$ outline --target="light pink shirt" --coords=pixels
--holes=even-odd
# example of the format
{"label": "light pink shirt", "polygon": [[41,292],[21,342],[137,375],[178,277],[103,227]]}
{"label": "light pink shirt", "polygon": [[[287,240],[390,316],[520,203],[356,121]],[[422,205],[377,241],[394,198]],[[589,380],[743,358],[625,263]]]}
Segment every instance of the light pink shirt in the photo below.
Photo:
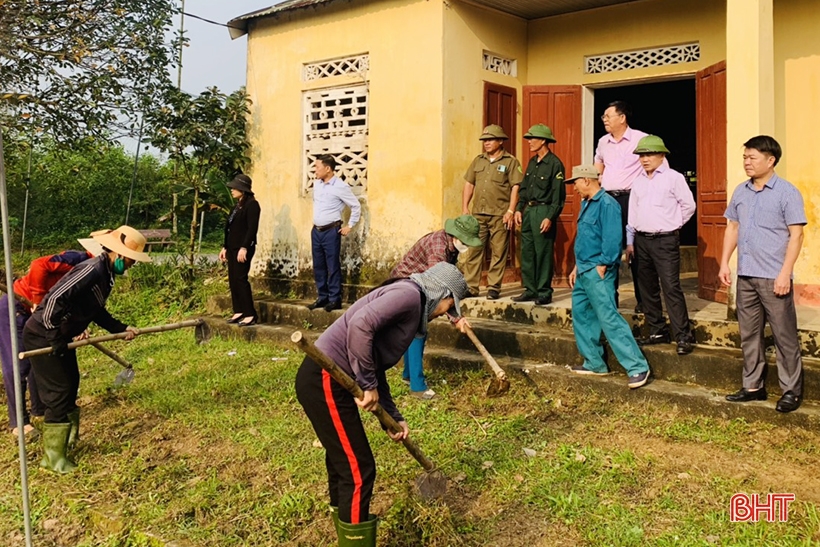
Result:
{"label": "light pink shirt", "polygon": [[646,133],[628,127],[620,140],[616,141],[610,134],[606,134],[599,140],[594,159],[594,163],[604,163],[604,170],[600,179],[602,187],[607,191],[626,190],[631,189],[633,182],[643,171],[639,161],[639,156],[633,153],[640,139],[648,135]]}
{"label": "light pink shirt", "polygon": [[632,245],[634,241],[634,232],[668,232],[680,229],[693,215],[696,207],[693,195],[683,176],[678,172],[664,164],[657,168],[651,179],[643,171],[634,182],[630,193],[627,230],[627,245]]}

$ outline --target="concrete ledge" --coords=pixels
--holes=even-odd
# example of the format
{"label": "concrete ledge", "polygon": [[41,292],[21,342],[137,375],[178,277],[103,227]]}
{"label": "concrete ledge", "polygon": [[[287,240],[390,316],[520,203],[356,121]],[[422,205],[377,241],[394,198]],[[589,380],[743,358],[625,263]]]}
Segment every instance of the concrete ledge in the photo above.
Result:
{"label": "concrete ledge", "polygon": [[[543,396],[553,396],[568,391],[647,406],[658,403],[671,404],[688,413],[712,416],[725,419],[742,418],[748,421],[759,420],[781,425],[791,425],[816,429],[820,424],[820,405],[811,401],[804,403],[799,410],[785,415],[775,411],[776,397],[770,397],[766,402],[730,403],[724,399],[723,394],[703,387],[686,385],[655,379],[644,387],[634,390],[628,389],[624,375],[615,375],[600,377],[578,375],[559,365],[539,363],[513,358],[501,358],[498,363],[509,372],[515,371],[525,377]],[[482,366],[480,356],[464,352],[455,352],[438,348],[432,348],[426,352],[426,359],[432,367],[448,370]],[[515,387],[507,396],[515,397]]]}
{"label": "concrete ledge", "polygon": [[[726,419],[737,418],[770,422],[780,425],[791,425],[816,429],[820,424],[820,407],[815,401],[807,401],[798,411],[788,414],[777,413],[774,409],[777,398],[773,396],[769,401],[740,404],[729,403],[723,399],[724,392],[718,392],[713,389],[654,378],[651,383],[637,390],[630,390],[626,385],[625,374],[619,373],[604,377],[593,377],[574,374],[563,366],[514,357],[500,356],[495,359],[511,374],[521,374],[530,382],[531,387],[545,396],[567,391],[573,391],[646,406],[658,403],[672,404],[688,413],[712,416]],[[289,325],[261,325],[245,328],[225,323],[224,318],[204,317],[211,336],[216,336],[286,346],[290,344],[290,336],[296,328]],[[432,345],[425,351],[425,366],[453,372],[461,369],[476,370],[484,367],[482,358],[477,352]],[[311,339],[317,338],[321,331],[300,329]],[[445,323],[437,324],[436,328],[454,329]],[[506,396],[515,397],[515,388]]]}
{"label": "concrete ledge", "polygon": [[[583,361],[577,350],[573,333],[565,329],[523,324],[516,322],[471,318],[471,322],[478,337],[494,357],[508,357],[563,364],[579,364]],[[698,346],[692,354],[682,357],[677,355],[673,343],[642,348],[656,379],[685,384],[697,385],[727,393],[736,391],[740,386],[742,370],[742,355],[739,349]],[[340,309],[329,313],[322,310],[307,310],[306,303],[298,304],[292,301],[258,300],[256,303],[261,323],[282,327],[290,324],[278,336],[279,343],[287,342],[294,329],[312,332],[322,331],[344,312]],[[475,352],[470,340],[442,318],[430,323],[428,346]],[[807,400],[820,400],[820,360],[804,358],[804,394]],[[221,314],[230,306],[230,298],[220,296],[209,301],[208,313]],[[766,381],[773,395],[779,392],[777,374],[771,354]],[[234,327],[242,333],[233,335],[252,340],[263,327],[243,328]],[[606,358],[611,371],[624,371],[611,352],[607,350]],[[222,320],[213,320],[216,329],[233,328]]]}

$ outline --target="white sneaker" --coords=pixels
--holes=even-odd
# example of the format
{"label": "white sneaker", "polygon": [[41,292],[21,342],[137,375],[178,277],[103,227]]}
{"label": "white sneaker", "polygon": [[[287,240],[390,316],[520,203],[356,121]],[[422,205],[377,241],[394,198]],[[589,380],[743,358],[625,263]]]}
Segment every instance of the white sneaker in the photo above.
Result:
{"label": "white sneaker", "polygon": [[411,391],[410,394],[414,397],[421,400],[431,400],[437,398],[437,394],[431,389],[428,389],[424,391]]}

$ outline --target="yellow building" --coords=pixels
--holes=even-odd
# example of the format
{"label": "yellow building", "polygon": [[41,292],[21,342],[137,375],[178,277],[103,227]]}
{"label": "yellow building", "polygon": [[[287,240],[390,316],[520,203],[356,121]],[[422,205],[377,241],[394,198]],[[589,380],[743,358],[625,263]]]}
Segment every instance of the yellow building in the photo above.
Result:
{"label": "yellow building", "polygon": [[[717,281],[725,205],[735,187],[744,180],[741,143],[757,134],[772,134],[785,149],[778,173],[803,191],[809,223],[795,274],[797,302],[820,304],[819,192],[813,191],[820,169],[813,124],[820,118],[820,2],[816,0],[320,0],[292,0],[234,19],[230,24],[233,36],[249,34],[247,88],[252,100],[253,179],[262,210],[255,276],[311,280],[311,160],[326,151],[341,159],[343,176],[364,204],[362,220],[343,245],[343,265],[349,285],[380,283],[391,266],[419,236],[441,227],[444,219],[461,213],[462,174],[480,148],[477,139],[485,123],[500,123],[513,136],[508,147],[525,163],[522,135],[530,124],[542,122],[552,126],[558,140],[553,150],[567,166],[592,161],[596,141],[604,132],[599,118],[609,100],[627,100],[633,107],[632,127],[661,135],[673,151],[669,163],[680,172],[688,172],[698,200],[698,215],[684,235],[697,245],[701,296],[724,301],[728,297]],[[578,204],[570,199],[560,222],[558,279],[572,267],[569,246]]]}

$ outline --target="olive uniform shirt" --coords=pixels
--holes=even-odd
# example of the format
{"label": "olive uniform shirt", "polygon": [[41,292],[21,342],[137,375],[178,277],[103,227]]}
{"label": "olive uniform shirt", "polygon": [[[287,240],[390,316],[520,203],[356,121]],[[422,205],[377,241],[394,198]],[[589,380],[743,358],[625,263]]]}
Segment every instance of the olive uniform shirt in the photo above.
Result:
{"label": "olive uniform shirt", "polygon": [[519,199],[516,210],[522,213],[531,201],[535,204],[547,206],[544,218],[548,218],[554,223],[562,210],[566,199],[565,170],[562,162],[554,153],[550,152],[540,162],[537,155],[530,160],[520,188]]}
{"label": "olive uniform shirt", "polygon": [[523,177],[521,166],[517,159],[506,151],[493,162],[485,154],[481,154],[474,159],[464,176],[465,180],[475,186],[471,204],[471,213],[502,216],[510,209],[510,198],[513,187],[520,184]]}

